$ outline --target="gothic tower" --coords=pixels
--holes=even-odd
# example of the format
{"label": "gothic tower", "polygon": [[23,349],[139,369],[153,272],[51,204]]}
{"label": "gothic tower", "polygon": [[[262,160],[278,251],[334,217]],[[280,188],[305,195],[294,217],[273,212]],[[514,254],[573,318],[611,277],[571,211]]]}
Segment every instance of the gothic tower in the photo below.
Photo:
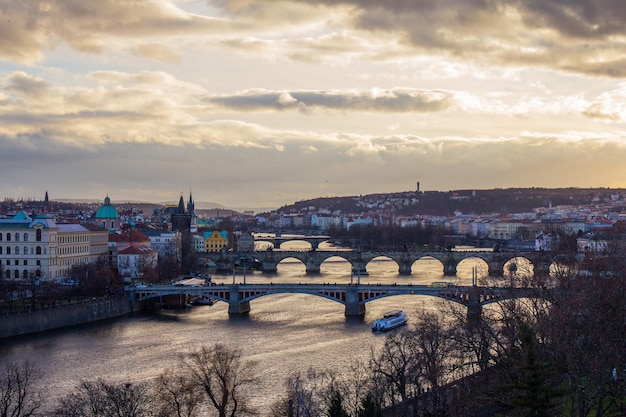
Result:
{"label": "gothic tower", "polygon": [[188,210],[186,210],[182,194],[181,194],[177,210],[171,214],[171,218],[172,230],[181,233],[181,242],[182,262],[181,267],[183,274],[190,274],[192,267],[191,233],[191,215]]}

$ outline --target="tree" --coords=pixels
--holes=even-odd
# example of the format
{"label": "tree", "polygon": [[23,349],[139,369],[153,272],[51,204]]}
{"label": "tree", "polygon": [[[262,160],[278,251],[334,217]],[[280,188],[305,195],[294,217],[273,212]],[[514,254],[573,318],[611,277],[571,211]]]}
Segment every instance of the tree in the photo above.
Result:
{"label": "tree", "polygon": [[36,384],[42,375],[39,369],[35,368],[31,362],[25,361],[20,364],[12,362],[7,362],[2,365],[2,373],[0,376],[0,416],[15,417],[27,417],[36,415],[42,404],[42,392],[36,389]]}
{"label": "tree", "polygon": [[373,393],[368,393],[361,401],[361,403],[356,415],[356,417],[382,417],[382,413],[380,405],[376,402]]}
{"label": "tree", "polygon": [[154,397],[148,384],[144,383],[133,384],[129,383],[113,384],[100,379],[96,381],[81,381],[73,392],[60,399],[57,407],[54,411],[54,416],[65,417],[161,417],[159,413],[153,409],[153,403]]}
{"label": "tree", "polygon": [[370,362],[374,374],[373,378],[382,380],[380,385],[387,388],[386,396],[390,405],[396,404],[399,399],[403,403],[419,393],[419,387],[418,382],[419,376],[419,369],[414,352],[414,346],[410,332],[405,330],[391,334],[387,339],[379,354],[377,355],[373,353]]}
{"label": "tree", "polygon": [[188,374],[182,372],[178,369],[176,370],[170,369],[163,372],[157,379],[155,383],[157,394],[157,401],[160,411],[168,416],[177,417],[192,417],[196,416],[202,402],[203,391],[198,390],[191,379]]}
{"label": "tree", "polygon": [[253,385],[258,379],[254,362],[243,360],[241,350],[228,347],[220,342],[211,347],[202,346],[197,350],[189,354],[184,361],[184,367],[188,370],[192,383],[202,389],[209,399],[210,404],[217,410],[219,417],[251,415],[255,414],[254,410],[247,404],[246,388]]}
{"label": "tree", "polygon": [[562,393],[554,379],[551,365],[539,359],[536,343],[531,329],[525,326],[522,328],[521,347],[521,357],[518,364],[514,365],[516,377],[508,387],[512,397],[510,410],[517,416],[548,417],[559,415],[558,408],[558,401]]}
{"label": "tree", "polygon": [[343,398],[339,390],[335,390],[330,402],[327,415],[330,417],[349,417],[349,414],[345,410],[343,406]]}
{"label": "tree", "polygon": [[296,371],[288,376],[285,382],[286,393],[284,398],[274,405],[273,410],[275,411],[271,416],[278,417],[307,417],[323,415],[326,410],[334,392],[339,389],[337,383],[335,376],[332,372],[310,368],[304,373],[300,371]]}

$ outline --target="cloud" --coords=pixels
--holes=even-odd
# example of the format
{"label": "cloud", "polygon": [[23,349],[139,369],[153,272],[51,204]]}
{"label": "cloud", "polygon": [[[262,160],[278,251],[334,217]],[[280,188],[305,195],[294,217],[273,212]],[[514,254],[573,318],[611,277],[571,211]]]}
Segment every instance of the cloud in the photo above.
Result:
{"label": "cloud", "polygon": [[305,112],[314,109],[349,111],[370,111],[390,113],[443,111],[452,104],[452,95],[447,92],[397,88],[389,90],[374,90],[366,92],[356,91],[291,91],[287,92],[258,90],[250,90],[238,95],[221,96],[209,98],[209,102],[232,110],[243,111],[276,110],[299,110]]}
{"label": "cloud", "polygon": [[181,62],[181,56],[170,48],[162,44],[143,44],[132,47],[131,50],[134,54],[138,56],[150,58],[164,62],[179,63]]}

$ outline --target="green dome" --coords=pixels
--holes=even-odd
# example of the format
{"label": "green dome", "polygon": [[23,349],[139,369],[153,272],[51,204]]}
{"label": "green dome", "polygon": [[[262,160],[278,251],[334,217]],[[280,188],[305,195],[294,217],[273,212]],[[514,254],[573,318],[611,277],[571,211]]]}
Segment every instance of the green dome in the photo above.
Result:
{"label": "green dome", "polygon": [[110,198],[107,196],[104,201],[104,205],[100,206],[96,213],[95,218],[98,219],[118,219],[119,215],[115,207],[111,205]]}

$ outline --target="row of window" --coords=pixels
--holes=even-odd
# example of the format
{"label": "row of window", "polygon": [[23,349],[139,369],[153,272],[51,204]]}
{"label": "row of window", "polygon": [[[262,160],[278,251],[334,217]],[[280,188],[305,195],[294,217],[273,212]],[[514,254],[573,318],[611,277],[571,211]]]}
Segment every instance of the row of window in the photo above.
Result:
{"label": "row of window", "polygon": [[[17,269],[14,270],[13,273],[8,268],[5,272],[5,277],[10,280],[13,275],[14,280],[15,279],[20,279],[20,271]],[[22,271],[21,276],[22,274],[22,279],[28,279],[29,277],[29,271],[25,269],[25,270]],[[41,277],[41,272],[42,271],[38,270],[34,273],[36,277]]]}
{"label": "row of window", "polygon": [[63,244],[66,243],[72,243],[89,242],[89,237],[90,236],[82,234],[84,235],[72,235],[66,236],[62,235],[58,235],[58,239],[59,243]]}
{"label": "row of window", "polygon": [[[13,233],[9,232],[4,233],[0,232],[0,241],[6,240],[7,241],[11,241],[13,237],[14,241],[20,241],[20,236],[22,236],[24,242],[29,240],[29,233],[25,232],[22,234],[18,232]],[[41,241],[42,239],[42,233],[41,229],[36,229],[35,234],[35,240],[37,241]]]}
{"label": "row of window", "polygon": [[[14,260],[14,265],[17,266],[19,265],[19,260],[15,259],[17,260]],[[24,259],[26,260],[23,260],[23,265],[26,266],[28,265],[28,260]],[[11,260],[6,260],[6,265],[9,266],[11,265]],[[40,266],[41,265],[41,261],[40,260],[36,260],[36,265]],[[2,264],[2,260],[0,260],[0,265]]]}
{"label": "row of window", "polygon": [[[46,254],[46,249],[40,246],[35,247],[30,247],[30,255],[37,255]],[[4,247],[0,245],[0,255],[6,254],[7,255],[12,255],[12,250],[10,246]],[[13,255],[20,255],[20,247],[15,245]],[[23,255],[28,255],[29,250],[29,246],[23,246]]]}

